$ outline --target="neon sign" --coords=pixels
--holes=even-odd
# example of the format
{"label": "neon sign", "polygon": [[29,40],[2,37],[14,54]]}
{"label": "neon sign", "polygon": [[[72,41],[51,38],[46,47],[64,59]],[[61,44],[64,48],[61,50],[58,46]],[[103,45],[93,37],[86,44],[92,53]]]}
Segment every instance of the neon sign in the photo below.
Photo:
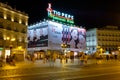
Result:
{"label": "neon sign", "polygon": [[74,24],[74,16],[61,12],[57,11],[58,10],[53,10],[51,7],[51,3],[48,3],[48,8],[47,9],[48,13],[48,17],[54,19],[54,20],[58,20],[64,22],[71,23],[69,24]]}

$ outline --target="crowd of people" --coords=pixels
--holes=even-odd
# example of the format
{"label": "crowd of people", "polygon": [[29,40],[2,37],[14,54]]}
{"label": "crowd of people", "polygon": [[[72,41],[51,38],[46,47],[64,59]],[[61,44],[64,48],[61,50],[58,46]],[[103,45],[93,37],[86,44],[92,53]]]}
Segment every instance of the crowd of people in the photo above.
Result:
{"label": "crowd of people", "polygon": [[[78,63],[80,66],[84,65],[88,63],[88,60],[90,55],[89,55],[85,53],[81,52],[75,56],[73,55],[68,55],[70,56],[62,54],[57,55],[53,54],[49,55],[44,55],[43,59],[42,57],[43,63],[51,63],[52,61],[53,65],[56,61],[57,60],[59,60],[60,63],[70,63],[68,62],[74,63],[74,60],[77,59],[78,59]],[[0,65],[1,67],[5,65],[5,64],[9,64],[10,65],[15,66],[16,58],[15,54],[8,56],[7,54],[6,58],[0,57]],[[113,59],[117,60],[118,59],[118,55],[105,55],[105,58],[104,59],[108,60],[106,61]],[[30,55],[28,55],[27,54],[26,59],[33,62],[34,63],[37,59],[34,54]],[[103,56],[100,55],[99,57],[97,56],[95,56],[95,58],[97,62],[95,63],[97,63],[101,60],[103,60]]]}
{"label": "crowd of people", "polygon": [[[105,56],[99,55],[99,57],[95,55],[95,56],[90,55],[83,52],[80,52],[80,53],[75,56],[76,55],[69,55],[69,56],[64,54],[54,55],[55,54],[49,55],[44,55],[44,57],[40,60],[43,60],[43,64],[44,63],[52,62],[55,63],[57,59],[57,62],[62,63],[74,63],[75,61],[73,60],[77,59],[78,60],[78,64],[82,66],[83,65],[88,64],[88,60],[91,59],[95,59],[97,64],[98,63],[100,62],[98,61],[104,60],[108,61],[109,60],[114,60],[112,59],[118,60],[118,55],[111,55],[113,54],[109,55],[111,54],[107,55],[103,55]],[[32,61],[35,62],[35,60],[39,60],[37,59],[36,59],[34,55],[29,56],[31,55],[29,55],[27,58],[27,59]]]}
{"label": "crowd of people", "polygon": [[15,57],[16,59],[15,54],[11,55],[6,57],[6,63],[11,65],[15,66]]}
{"label": "crowd of people", "polygon": [[10,66],[15,66],[15,58],[16,60],[15,54],[11,55],[7,55],[5,59],[2,55],[0,58],[0,67],[2,67],[6,65],[7,64],[12,65]]}
{"label": "crowd of people", "polygon": [[[76,56],[72,55],[69,55],[71,56],[61,54],[57,55],[51,54],[53,55],[44,55],[43,59],[42,57],[43,63],[53,62],[54,63],[57,61],[55,60],[59,60],[60,63],[64,63],[62,62],[66,63],[71,62],[69,63],[74,63],[75,58],[76,58],[80,61],[79,62],[80,65],[87,64],[88,59],[88,55],[85,53],[81,53]],[[28,55],[26,56],[27,60],[34,62],[33,63],[38,59],[34,56],[36,55]]]}

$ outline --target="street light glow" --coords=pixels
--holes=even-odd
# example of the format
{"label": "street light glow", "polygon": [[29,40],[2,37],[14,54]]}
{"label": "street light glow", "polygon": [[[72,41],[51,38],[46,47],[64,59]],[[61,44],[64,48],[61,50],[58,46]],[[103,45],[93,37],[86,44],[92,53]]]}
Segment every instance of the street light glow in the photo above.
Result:
{"label": "street light glow", "polygon": [[15,38],[12,38],[11,41],[15,41]]}
{"label": "street light glow", "polygon": [[10,37],[5,38],[8,40],[10,40]]}

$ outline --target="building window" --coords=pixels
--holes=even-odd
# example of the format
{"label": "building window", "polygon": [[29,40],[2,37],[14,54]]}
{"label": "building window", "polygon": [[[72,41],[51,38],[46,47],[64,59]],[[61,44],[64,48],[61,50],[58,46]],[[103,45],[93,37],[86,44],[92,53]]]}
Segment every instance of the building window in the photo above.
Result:
{"label": "building window", "polygon": [[104,39],[101,40],[104,41]]}
{"label": "building window", "polygon": [[9,14],[7,14],[7,20],[11,20],[11,15]]}
{"label": "building window", "polygon": [[108,35],[111,36],[111,34]]}
{"label": "building window", "polygon": [[95,36],[93,33],[92,36]]}
{"label": "building window", "polygon": [[0,28],[4,28],[3,24],[4,23],[0,22]]}
{"label": "building window", "polygon": [[22,20],[22,24],[25,25],[26,25],[26,21],[23,19]]}
{"label": "building window", "polygon": [[87,37],[90,37],[89,33],[88,35],[87,33]]}
{"label": "building window", "polygon": [[3,18],[3,12],[0,12],[0,18]]}
{"label": "building window", "polygon": [[23,23],[22,22],[21,18],[20,20],[19,18],[19,24]]}
{"label": "building window", "polygon": [[20,41],[24,43],[25,42],[25,38],[23,37],[22,36],[22,41]]}
{"label": "building window", "polygon": [[99,32],[98,35],[99,36],[101,36]]}
{"label": "building window", "polygon": [[101,41],[100,37],[98,40],[99,41]]}
{"label": "building window", "polygon": [[13,30],[16,32],[19,32],[18,29]]}
{"label": "building window", "polygon": [[26,30],[24,29],[22,29],[22,33],[26,33]]}
{"label": "building window", "polygon": [[11,26],[9,24],[6,29],[9,30],[11,30]]}
{"label": "building window", "polygon": [[18,18],[16,17],[14,17],[14,22],[18,22]]}
{"label": "building window", "polygon": [[3,39],[3,34],[4,33],[0,32],[0,39]]}

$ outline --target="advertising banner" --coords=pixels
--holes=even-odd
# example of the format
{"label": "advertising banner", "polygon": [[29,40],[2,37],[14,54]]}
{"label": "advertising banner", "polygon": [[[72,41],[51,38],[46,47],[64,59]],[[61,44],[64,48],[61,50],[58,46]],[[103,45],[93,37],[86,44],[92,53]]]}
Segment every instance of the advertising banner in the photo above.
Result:
{"label": "advertising banner", "polygon": [[73,27],[69,26],[54,22],[50,21],[49,21],[48,25],[49,23],[49,33],[48,37],[49,35],[48,39],[49,37],[48,44],[49,42],[48,47],[51,49],[60,49],[61,48],[61,44],[65,44],[70,46],[68,47],[72,50],[82,50],[86,48],[86,30],[83,28]]}
{"label": "advertising banner", "polygon": [[28,31],[28,48],[37,47],[44,47],[48,46],[48,26],[47,25],[45,26],[36,26],[32,28],[29,28]]}
{"label": "advertising banner", "polygon": [[48,47],[48,49],[57,50],[59,50],[63,48],[61,45],[64,44],[68,46],[65,48],[69,48],[69,50],[76,51],[80,50],[84,50],[86,47],[86,30],[83,28],[74,27],[66,25],[51,21],[46,22],[46,25],[42,26],[43,25],[37,26],[33,26],[35,27],[28,28],[28,48],[43,47]]}
{"label": "advertising banner", "polygon": [[62,42],[61,39],[62,35],[61,31],[62,33],[62,24],[50,21],[49,21],[48,25],[49,23],[48,27],[49,26],[48,32],[49,30],[48,34],[49,32],[48,37],[48,45],[49,49],[56,49],[54,50],[58,49],[57,50],[61,48],[61,46],[60,46]]}

